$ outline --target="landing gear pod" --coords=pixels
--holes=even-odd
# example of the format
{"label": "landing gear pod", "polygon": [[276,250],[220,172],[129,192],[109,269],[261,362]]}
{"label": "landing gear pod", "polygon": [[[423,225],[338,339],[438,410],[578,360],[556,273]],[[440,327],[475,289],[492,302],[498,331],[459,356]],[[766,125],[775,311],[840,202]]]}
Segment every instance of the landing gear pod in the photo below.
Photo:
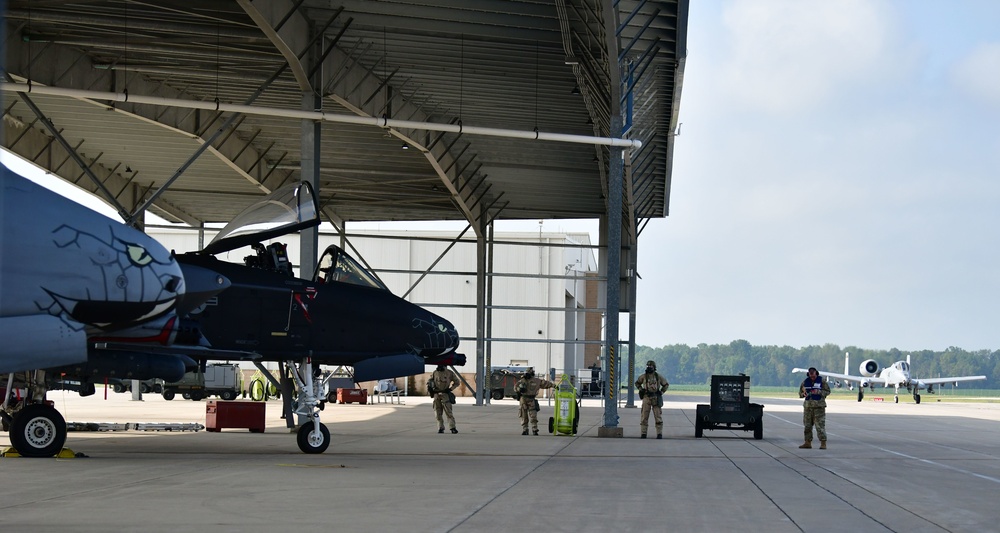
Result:
{"label": "landing gear pod", "polygon": [[577,434],[579,415],[579,401],[577,392],[568,375],[562,374],[556,387],[554,416],[549,418],[549,432],[564,435],[573,435]]}

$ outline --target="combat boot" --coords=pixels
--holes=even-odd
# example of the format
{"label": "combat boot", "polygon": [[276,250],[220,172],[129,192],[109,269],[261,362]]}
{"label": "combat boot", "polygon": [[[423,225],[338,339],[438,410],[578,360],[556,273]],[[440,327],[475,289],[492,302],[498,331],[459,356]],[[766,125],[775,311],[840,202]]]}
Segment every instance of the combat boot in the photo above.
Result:
{"label": "combat boot", "polygon": [[441,426],[438,430],[439,435],[440,433],[444,433],[444,428],[442,427]]}
{"label": "combat boot", "polygon": [[648,436],[644,433],[643,432],[640,436],[641,439],[646,439],[647,437]]}
{"label": "combat boot", "polygon": [[811,441],[806,441],[801,445],[798,447],[801,449],[810,449],[812,448],[811,443]]}
{"label": "combat boot", "polygon": [[820,445],[820,449],[824,450],[827,449],[827,441],[823,440]]}
{"label": "combat boot", "polygon": [[527,434],[528,436],[528,431],[529,430],[525,429],[522,431],[522,435],[526,436]]}

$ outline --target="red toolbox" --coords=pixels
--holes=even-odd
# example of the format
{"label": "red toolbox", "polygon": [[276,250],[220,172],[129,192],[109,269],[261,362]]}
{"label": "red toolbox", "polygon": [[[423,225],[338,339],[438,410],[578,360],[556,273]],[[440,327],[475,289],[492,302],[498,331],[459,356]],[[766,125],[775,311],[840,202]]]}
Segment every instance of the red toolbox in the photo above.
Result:
{"label": "red toolbox", "polygon": [[357,402],[361,404],[367,404],[367,389],[359,389],[337,388],[337,400],[339,404],[352,403]]}
{"label": "red toolbox", "polygon": [[260,433],[265,432],[265,415],[266,403],[249,401],[231,401],[209,400],[206,407],[206,430],[210,432],[218,432],[225,428],[248,428],[251,432]]}

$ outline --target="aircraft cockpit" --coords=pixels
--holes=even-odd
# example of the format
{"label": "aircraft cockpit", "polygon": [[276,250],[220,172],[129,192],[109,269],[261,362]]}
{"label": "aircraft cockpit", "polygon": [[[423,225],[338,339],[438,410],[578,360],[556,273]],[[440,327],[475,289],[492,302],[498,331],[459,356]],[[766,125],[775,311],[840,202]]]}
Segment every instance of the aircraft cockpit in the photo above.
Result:
{"label": "aircraft cockpit", "polygon": [[265,246],[260,243],[255,243],[251,245],[256,255],[245,256],[244,261],[245,265],[251,268],[261,269],[275,272],[287,275],[291,277],[294,274],[292,265],[287,256],[287,244],[276,242]]}
{"label": "aircraft cockpit", "polygon": [[[261,260],[271,263],[276,267],[281,260],[277,255],[277,247],[271,248],[273,244],[265,248],[259,243],[310,227],[319,225],[320,220],[314,194],[308,182],[302,182],[282,187],[245,209],[217,234],[210,244],[202,250],[203,254],[214,255],[246,246],[252,246]],[[258,247],[264,248],[264,252],[259,251]],[[283,255],[285,262],[288,255]]]}
{"label": "aircraft cockpit", "polygon": [[389,289],[375,276],[345,252],[337,246],[331,245],[325,250],[318,263],[314,280],[318,283],[345,283],[376,288],[388,291]]}

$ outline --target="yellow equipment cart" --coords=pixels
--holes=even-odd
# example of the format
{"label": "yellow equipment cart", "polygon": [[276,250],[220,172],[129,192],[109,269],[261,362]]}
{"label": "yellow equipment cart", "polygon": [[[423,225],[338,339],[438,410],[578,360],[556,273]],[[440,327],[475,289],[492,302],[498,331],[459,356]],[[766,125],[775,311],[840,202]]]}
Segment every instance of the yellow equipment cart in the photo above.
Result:
{"label": "yellow equipment cart", "polygon": [[562,374],[555,388],[555,401],[554,416],[549,418],[549,432],[564,435],[575,435],[577,431],[579,418],[579,401],[577,390],[573,385],[568,375]]}

